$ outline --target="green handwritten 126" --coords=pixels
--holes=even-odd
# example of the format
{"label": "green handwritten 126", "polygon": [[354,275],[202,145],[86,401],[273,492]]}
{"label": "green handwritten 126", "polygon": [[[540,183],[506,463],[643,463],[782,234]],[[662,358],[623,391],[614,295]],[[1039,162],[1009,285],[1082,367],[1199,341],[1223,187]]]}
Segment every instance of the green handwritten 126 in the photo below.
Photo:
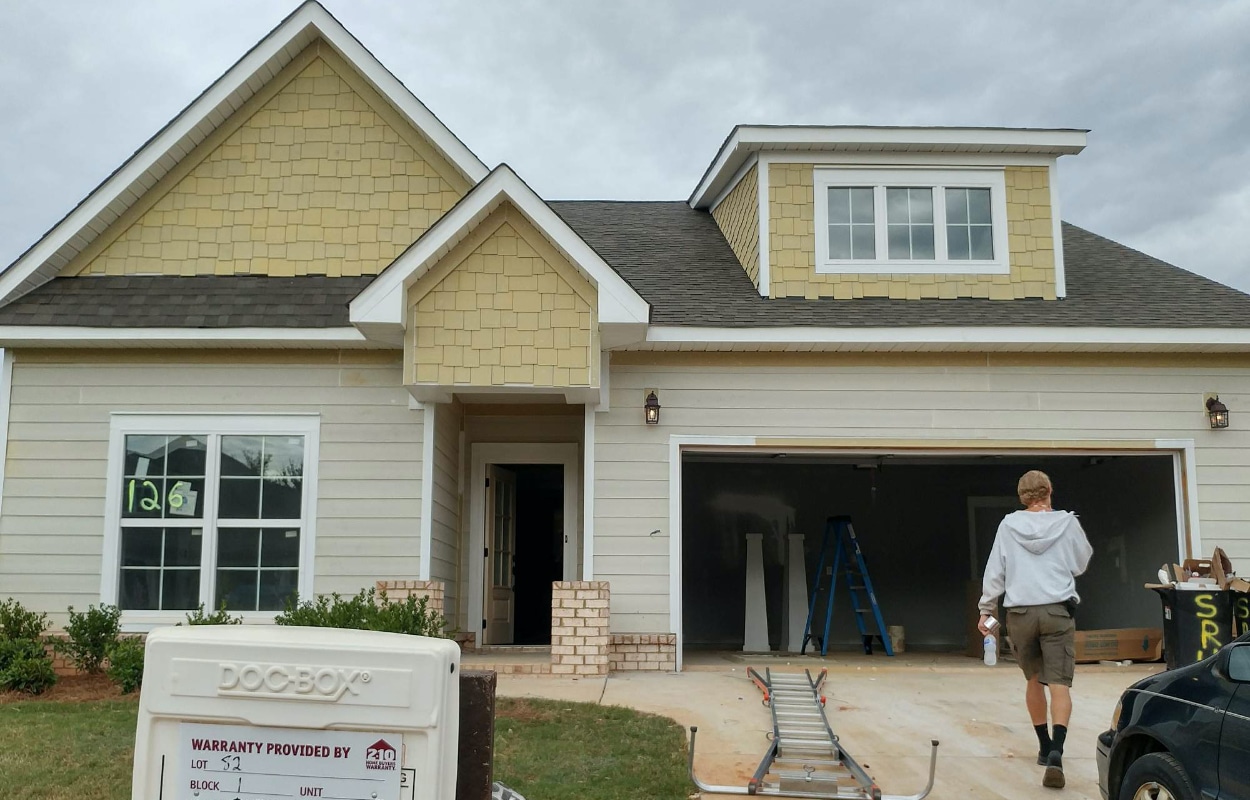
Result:
{"label": "green handwritten 126", "polygon": [[[154,512],[162,509],[160,490],[154,481],[134,479],[129,480],[127,484],[127,513],[134,513],[136,508],[136,500],[140,510],[144,512]],[[191,488],[191,484],[186,481],[175,481],[169,491],[166,500],[171,511],[177,512],[187,503],[187,493]]]}

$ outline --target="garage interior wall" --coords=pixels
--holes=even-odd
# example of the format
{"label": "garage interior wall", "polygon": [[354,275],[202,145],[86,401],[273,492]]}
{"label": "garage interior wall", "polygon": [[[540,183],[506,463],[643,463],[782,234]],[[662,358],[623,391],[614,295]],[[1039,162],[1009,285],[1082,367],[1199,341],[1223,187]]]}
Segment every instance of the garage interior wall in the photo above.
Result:
{"label": "garage interior wall", "polygon": [[[1044,469],[1055,481],[1055,507],[1077,512],[1096,552],[1087,573],[1077,581],[1083,601],[1077,620],[1081,629],[1159,626],[1159,604],[1143,586],[1164,562],[1174,562],[1179,552],[1172,457],[1158,456],[1000,458],[986,457],[936,460],[863,458],[859,464],[773,456],[743,462],[742,457],[688,456],[684,466],[683,557],[685,646],[741,649],[743,641],[745,589],[745,533],[765,533],[764,557],[770,640],[775,649],[782,643],[783,541],[779,534],[804,533],[810,592],[827,516],[851,514],[887,624],[904,626],[909,649],[957,650],[965,648],[985,561],[1001,516],[1015,507],[1016,480],[1027,469]],[[843,582],[834,610],[833,646],[855,646],[858,642]],[[970,497],[987,506],[975,513],[982,543],[974,556],[970,532]],[[814,626],[823,628],[823,596]]]}

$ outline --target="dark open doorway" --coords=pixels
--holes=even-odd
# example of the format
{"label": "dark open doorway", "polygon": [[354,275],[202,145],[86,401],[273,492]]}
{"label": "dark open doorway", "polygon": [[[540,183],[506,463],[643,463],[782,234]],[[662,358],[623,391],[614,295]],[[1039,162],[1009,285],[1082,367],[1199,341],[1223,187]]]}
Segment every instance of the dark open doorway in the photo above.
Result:
{"label": "dark open doorway", "polygon": [[563,516],[564,490],[563,465],[506,465],[516,476],[516,534],[514,578],[515,606],[515,623],[513,645],[550,645],[552,582],[563,580],[564,521]]}

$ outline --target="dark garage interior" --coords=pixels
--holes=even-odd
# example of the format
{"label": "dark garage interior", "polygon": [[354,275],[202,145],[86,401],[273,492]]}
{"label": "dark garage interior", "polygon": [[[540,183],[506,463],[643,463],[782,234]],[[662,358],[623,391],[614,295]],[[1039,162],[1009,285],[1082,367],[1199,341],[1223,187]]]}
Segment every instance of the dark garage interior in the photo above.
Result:
{"label": "dark garage interior", "polygon": [[[1015,498],[1017,478],[1029,469],[1042,469],[1053,478],[1055,508],[1077,512],[1095,552],[1090,568],[1076,584],[1082,600],[1076,623],[1081,630],[1159,626],[1159,604],[1143,587],[1163,564],[1179,557],[1173,457],[1169,455],[955,456],[829,456],[736,453],[686,455],[683,465],[683,632],[685,648],[741,650],[745,637],[746,533],[763,533],[763,560],[769,639],[773,651],[783,647],[786,535],[803,533],[808,587],[810,594],[827,517],[851,515],[887,626],[903,625],[908,650],[966,651],[974,634],[976,601],[984,564],[1002,515],[1021,508]],[[861,647],[843,583],[839,584],[830,637],[831,649],[851,651]],[[814,627],[824,629],[824,594],[819,598]]]}

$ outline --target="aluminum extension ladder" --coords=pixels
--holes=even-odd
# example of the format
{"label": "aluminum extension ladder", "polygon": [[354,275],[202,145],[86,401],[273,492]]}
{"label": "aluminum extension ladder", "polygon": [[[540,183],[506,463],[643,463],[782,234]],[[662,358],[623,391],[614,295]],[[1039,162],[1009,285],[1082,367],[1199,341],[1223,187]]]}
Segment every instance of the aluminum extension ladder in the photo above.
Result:
{"label": "aluminum extension ladder", "polygon": [[802,673],[773,673],[767,668],[763,677],[751,667],[746,674],[764,694],[764,703],[770,708],[772,721],[770,744],[758,768],[746,787],[706,784],[694,774],[696,727],[690,727],[689,768],[691,779],[702,792],[713,794],[774,796],[831,800],[924,800],[932,789],[935,775],[938,741],[932,739],[928,783],[920,793],[908,796],[883,795],[876,783],[845,749],[831,727],[825,711],[825,697],[821,694],[828,672],[824,669],[815,680],[807,669]]}

